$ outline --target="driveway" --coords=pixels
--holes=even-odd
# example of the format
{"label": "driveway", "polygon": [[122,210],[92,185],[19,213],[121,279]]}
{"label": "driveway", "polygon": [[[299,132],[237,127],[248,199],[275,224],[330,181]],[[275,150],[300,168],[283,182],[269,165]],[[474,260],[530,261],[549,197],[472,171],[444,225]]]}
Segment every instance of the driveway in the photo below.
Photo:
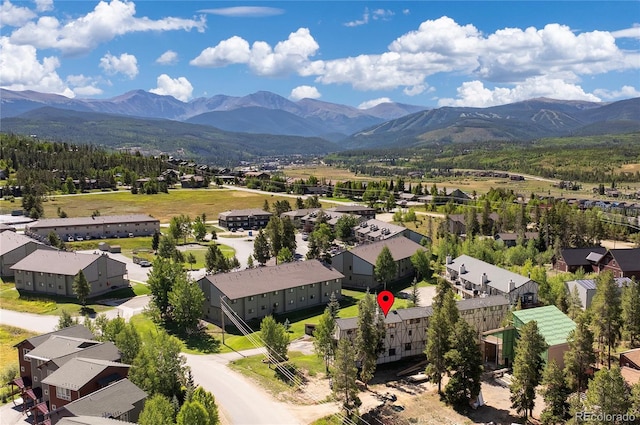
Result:
{"label": "driveway", "polygon": [[[418,287],[418,306],[430,306],[436,293],[437,286],[433,285],[423,287]],[[402,291],[406,296],[405,298],[409,299],[411,295],[411,286]]]}

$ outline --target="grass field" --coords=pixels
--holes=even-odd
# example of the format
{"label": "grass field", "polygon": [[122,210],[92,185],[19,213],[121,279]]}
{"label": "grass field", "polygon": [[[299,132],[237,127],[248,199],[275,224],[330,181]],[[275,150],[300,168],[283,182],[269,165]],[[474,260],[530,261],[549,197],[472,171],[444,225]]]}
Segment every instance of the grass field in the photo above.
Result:
{"label": "grass field", "polygon": [[[73,316],[80,315],[81,306],[75,298],[23,293],[16,290],[13,282],[8,282],[0,281],[0,304],[4,309],[37,314],[54,315],[60,315],[63,309]],[[145,285],[139,284],[135,284],[129,288],[122,288],[90,299],[86,307],[89,311],[93,311],[97,313],[103,312],[113,307],[98,304],[100,300],[109,299],[118,299],[129,298],[134,296],[148,294],[150,289]]]}
{"label": "grass field", "polygon": [[[23,329],[5,325],[0,325],[0,371],[3,375],[9,370],[13,368],[18,371],[18,358],[17,349],[13,346],[25,339],[26,339],[36,335],[36,333],[30,332]],[[4,397],[10,393],[10,386],[3,385],[7,382],[2,382],[2,386],[0,388],[0,396],[4,401]],[[4,376],[5,379],[12,379],[8,376]]]}
{"label": "grass field", "polygon": [[[262,208],[265,198],[271,203],[277,200],[290,199],[269,194],[260,194],[248,192],[222,189],[174,189],[167,194],[145,195],[140,194],[134,195],[127,191],[109,192],[62,196],[54,196],[49,201],[44,203],[45,216],[49,218],[57,217],[57,211],[58,207],[67,213],[68,217],[90,216],[93,211],[98,210],[103,215],[140,214],[149,214],[158,219],[163,223],[168,223],[172,217],[185,214],[192,218],[205,212],[208,219],[217,219],[218,213],[231,209]],[[15,205],[4,202],[0,204],[0,210],[15,209]]]}

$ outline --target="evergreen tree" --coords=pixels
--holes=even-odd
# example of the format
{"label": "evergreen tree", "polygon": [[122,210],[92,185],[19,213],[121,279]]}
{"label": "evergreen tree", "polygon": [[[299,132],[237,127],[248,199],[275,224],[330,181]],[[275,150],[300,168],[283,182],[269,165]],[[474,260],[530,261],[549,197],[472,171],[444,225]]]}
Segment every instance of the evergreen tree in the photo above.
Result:
{"label": "evergreen tree", "polygon": [[[602,363],[607,362],[609,369],[611,366],[611,349],[617,343],[620,333],[620,318],[621,314],[619,289],[614,279],[613,274],[609,271],[605,271],[596,276],[596,291],[591,305],[594,333],[599,345]],[[608,348],[605,353],[604,347]]]}
{"label": "evergreen tree", "polygon": [[384,285],[384,289],[386,290],[388,282],[392,281],[395,277],[397,272],[397,265],[394,260],[389,248],[385,245],[382,249],[376,260],[376,264],[374,270],[376,280]]}
{"label": "evergreen tree", "polygon": [[270,212],[271,209],[269,203],[267,199],[265,199],[262,207],[263,211]]}
{"label": "evergreen tree", "polygon": [[640,418],[640,382],[638,382],[632,386],[631,391],[630,402],[631,400],[631,406],[629,410],[629,414],[635,416],[636,418]]}
{"label": "evergreen tree", "polygon": [[190,263],[190,270],[193,270],[193,264],[197,263],[196,262],[196,258],[193,252],[188,252],[186,257],[186,261],[189,265]]}
{"label": "evergreen tree", "polygon": [[592,365],[596,360],[593,348],[594,338],[589,326],[588,319],[585,312],[576,318],[576,328],[570,332],[567,338],[568,348],[564,355],[565,371],[566,378],[570,388],[575,391],[582,391],[586,388],[588,380],[588,372]]}
{"label": "evergreen tree", "polygon": [[293,262],[294,261],[294,257],[292,252],[286,247],[284,247],[279,250],[277,257],[277,260],[278,264]]}
{"label": "evergreen tree", "polygon": [[176,251],[176,244],[174,239],[170,237],[166,236],[161,236],[159,242],[157,252],[157,256],[166,259],[171,259]]}
{"label": "evergreen tree", "polygon": [[261,229],[257,235],[254,241],[254,251],[253,256],[257,262],[261,265],[263,265],[271,258],[269,244],[265,235]]}
{"label": "evergreen tree", "polygon": [[530,321],[520,328],[518,341],[515,351],[515,357],[513,365],[513,375],[510,387],[512,407],[526,419],[531,415],[535,404],[536,387],[540,384],[544,361],[541,356],[547,348],[544,338],[540,335],[536,321]]}
{"label": "evergreen tree", "polygon": [[622,329],[624,338],[629,341],[631,347],[635,347],[640,346],[640,282],[633,278],[631,282],[623,288],[621,300],[621,305],[622,309],[621,313]]}
{"label": "evergreen tree", "polygon": [[193,223],[192,228],[193,233],[196,240],[196,241],[200,241],[204,240],[205,237],[207,232],[206,225],[205,221],[203,220],[201,216],[197,216]]}
{"label": "evergreen tree", "polygon": [[481,386],[481,378],[483,370],[482,363],[482,355],[479,348],[476,332],[465,320],[458,320],[453,329],[453,332],[450,337],[450,344],[451,348],[444,357],[447,364],[447,369],[451,377],[445,387],[445,399],[452,405],[461,407],[468,406],[468,403],[479,395]]}
{"label": "evergreen tree", "polygon": [[296,233],[294,223],[287,217],[281,219],[282,227],[282,246],[288,248],[294,255],[297,247],[296,237],[295,234]]}
{"label": "evergreen tree", "polygon": [[416,307],[414,306],[418,306],[420,295],[418,284],[418,283],[415,277],[414,279],[411,286],[410,300],[411,306]]}
{"label": "evergreen tree", "polygon": [[334,366],[332,372],[333,386],[332,390],[334,395],[337,399],[342,401],[343,407],[348,414],[361,403],[358,397],[358,391],[356,383],[357,375],[357,369],[355,363],[355,351],[351,341],[346,338],[344,338],[339,341],[335,356]]}
{"label": "evergreen tree", "polygon": [[67,311],[63,309],[60,314],[60,315],[56,329],[58,330],[73,326],[77,324],[78,324],[78,320],[73,318],[68,311]]}
{"label": "evergreen tree", "polygon": [[594,420],[589,422],[600,425],[610,424],[612,423],[607,417],[607,415],[623,415],[628,412],[631,406],[629,389],[622,375],[619,366],[615,365],[609,369],[603,368],[595,373],[594,377],[589,384],[584,404],[586,411],[604,415],[603,420],[598,420],[596,415]]}
{"label": "evergreen tree", "polygon": [[383,315],[379,313],[377,305],[373,295],[367,290],[366,295],[358,302],[358,323],[355,343],[356,347],[356,355],[361,364],[361,369],[360,376],[365,385],[373,378],[376,368],[378,356],[383,350],[383,340],[385,333],[385,328]]}
{"label": "evergreen tree", "polygon": [[204,295],[198,284],[189,278],[184,274],[180,274],[177,278],[173,285],[172,289],[168,294],[168,301],[171,308],[171,316],[173,321],[177,324],[180,329],[188,335],[195,334],[198,330],[198,325],[203,312]]}
{"label": "evergreen tree", "polygon": [[583,307],[580,298],[578,290],[577,285],[572,288],[570,292],[568,300],[568,308],[567,315],[574,321],[582,312]]}
{"label": "evergreen tree", "polygon": [[153,251],[157,251],[159,247],[160,237],[160,232],[155,231],[152,237],[152,249]]}
{"label": "evergreen tree", "polygon": [[304,207],[304,202],[302,198],[301,197],[297,197],[296,200],[296,209],[303,209]]}
{"label": "evergreen tree", "polygon": [[83,311],[86,305],[87,298],[91,292],[91,288],[82,270],[79,270],[78,274],[74,278],[72,285],[73,292],[77,297],[82,306]]}
{"label": "evergreen tree", "polygon": [[285,361],[287,358],[289,340],[289,336],[285,328],[282,324],[276,322],[272,316],[266,316],[262,321],[260,327],[263,341],[267,349],[268,358],[270,363],[279,363]]}
{"label": "evergreen tree", "polygon": [[337,298],[335,291],[330,294],[329,302],[327,306],[333,319],[336,319],[338,316],[340,305]]}
{"label": "evergreen tree", "polygon": [[253,255],[250,254],[248,257],[247,262],[247,268],[250,269],[254,268],[254,264]]}
{"label": "evergreen tree", "polygon": [[278,217],[272,216],[269,221],[265,229],[265,235],[268,239],[269,243],[270,253],[272,257],[275,257],[283,246],[283,227],[282,220]]}
{"label": "evergreen tree", "polygon": [[333,334],[335,326],[335,320],[331,313],[331,311],[328,306],[324,312],[315,328],[313,335],[314,337],[314,348],[317,355],[324,359],[327,373],[329,370],[329,361],[334,356],[335,346],[333,338]]}
{"label": "evergreen tree", "polygon": [[139,416],[138,423],[140,425],[155,425],[162,424],[171,425],[175,424],[174,418],[175,414],[174,408],[169,399],[161,394],[154,394],[145,400],[144,407]]}
{"label": "evergreen tree", "polygon": [[544,399],[545,407],[541,415],[541,420],[543,424],[550,424],[563,423],[568,414],[569,409],[568,400],[570,390],[565,382],[565,377],[563,372],[558,366],[555,360],[551,360],[547,365],[544,371],[542,382],[543,389],[541,393]]}

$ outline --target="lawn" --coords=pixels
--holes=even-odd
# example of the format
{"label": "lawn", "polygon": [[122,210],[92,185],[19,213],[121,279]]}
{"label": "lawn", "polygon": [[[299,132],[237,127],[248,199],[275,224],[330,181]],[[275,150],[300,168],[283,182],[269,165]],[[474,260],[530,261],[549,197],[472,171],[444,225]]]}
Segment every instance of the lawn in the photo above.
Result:
{"label": "lawn", "polygon": [[[285,397],[294,395],[298,387],[295,383],[290,381],[277,372],[275,366],[270,366],[264,362],[265,355],[257,355],[243,358],[230,363],[230,367],[235,370],[256,381],[275,396],[280,397],[285,396]],[[304,381],[304,376],[316,376],[325,372],[325,366],[323,360],[314,354],[310,355],[305,355],[299,352],[288,352],[289,359],[287,363],[288,369],[300,377],[301,381]]]}
{"label": "lawn", "polygon": [[[2,374],[11,368],[18,370],[18,357],[17,350],[13,345],[38,334],[22,329],[5,325],[0,325],[0,365]],[[8,395],[10,390],[10,386],[5,386],[3,381],[0,390],[0,397],[4,400],[5,395]]]}
{"label": "lawn", "polygon": [[[205,334],[187,338],[171,329],[167,329],[169,334],[173,335],[181,341],[182,345],[182,351],[189,354],[209,354],[219,352],[220,342],[219,338],[214,337],[211,326],[206,329]],[[153,339],[157,334],[159,327],[145,314],[133,315],[129,322],[133,324],[143,340]]]}
{"label": "lawn", "polygon": [[[150,214],[164,223],[168,223],[172,217],[185,214],[192,218],[205,212],[208,220],[217,219],[218,213],[231,209],[262,208],[265,199],[272,203],[278,200],[287,200],[291,203],[292,199],[268,193],[263,194],[250,192],[222,189],[175,189],[165,193],[161,193],[154,195],[132,194],[128,191],[52,196],[48,201],[44,203],[45,217],[54,218],[58,216],[58,207],[70,217],[89,216],[97,209],[102,215]],[[15,205],[7,201],[0,201],[0,211],[8,212],[15,209]]]}
{"label": "lawn", "polygon": [[[79,316],[81,307],[75,298],[48,295],[32,294],[25,292],[21,293],[15,289],[15,283],[0,281],[0,304],[4,309],[37,314],[60,315],[63,309],[73,316]],[[109,299],[119,299],[130,298],[134,296],[148,294],[149,290],[147,286],[142,284],[136,284],[131,287],[118,289],[108,293],[102,294],[89,300],[90,302],[87,306],[88,311],[92,311],[98,313],[106,311],[112,308],[98,303],[100,300]]]}

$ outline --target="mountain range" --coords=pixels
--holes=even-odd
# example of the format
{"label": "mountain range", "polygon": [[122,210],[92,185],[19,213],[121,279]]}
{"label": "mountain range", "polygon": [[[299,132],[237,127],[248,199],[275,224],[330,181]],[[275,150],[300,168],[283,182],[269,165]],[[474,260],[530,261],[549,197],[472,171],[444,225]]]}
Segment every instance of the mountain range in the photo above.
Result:
{"label": "mountain range", "polygon": [[0,89],[0,131],[27,134],[78,143],[93,143],[115,148],[136,146],[148,152],[185,153],[211,161],[249,159],[263,155],[294,154],[322,154],[346,149],[411,148],[439,143],[469,143],[487,141],[528,141],[546,137],[582,136],[640,132],[640,98],[604,103],[540,98],[487,108],[447,107],[434,109],[397,103],[384,103],[365,110],[311,99],[304,99],[294,102],[275,94],[264,91],[241,97],[221,95],[184,102],[174,98],[137,90],[109,99],[72,99],[57,95],[28,91],[18,92]]}

